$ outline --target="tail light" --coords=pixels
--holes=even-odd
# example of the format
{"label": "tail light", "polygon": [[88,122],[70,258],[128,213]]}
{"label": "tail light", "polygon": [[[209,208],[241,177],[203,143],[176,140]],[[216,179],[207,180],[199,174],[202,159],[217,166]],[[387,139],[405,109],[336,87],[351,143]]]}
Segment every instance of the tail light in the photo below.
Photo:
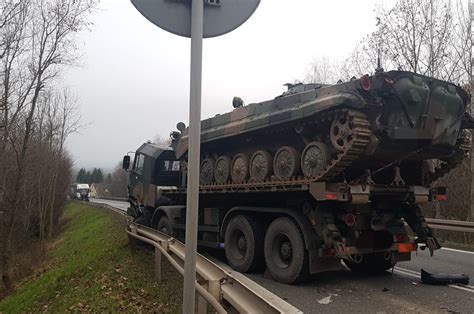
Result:
{"label": "tail light", "polygon": [[364,91],[368,91],[370,89],[371,85],[371,81],[369,75],[365,74],[367,75],[363,75],[359,80],[359,82],[361,87]]}
{"label": "tail light", "polygon": [[400,243],[398,246],[398,252],[402,253],[406,253],[414,251],[416,251],[416,245],[413,243]]}
{"label": "tail light", "polygon": [[447,200],[447,196],[446,187],[435,187],[437,188],[433,188],[431,191],[432,200],[437,201],[445,201]]}
{"label": "tail light", "polygon": [[325,196],[326,200],[337,200],[337,194],[333,193],[326,193]]}

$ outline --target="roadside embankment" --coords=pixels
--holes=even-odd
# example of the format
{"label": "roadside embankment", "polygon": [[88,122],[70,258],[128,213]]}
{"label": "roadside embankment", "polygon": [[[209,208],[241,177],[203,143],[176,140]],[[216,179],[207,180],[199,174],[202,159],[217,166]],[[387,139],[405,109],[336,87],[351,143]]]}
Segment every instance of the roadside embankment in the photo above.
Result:
{"label": "roadside embankment", "polygon": [[119,311],[176,312],[180,310],[182,290],[182,278],[167,262],[163,266],[163,282],[158,284],[153,282],[153,252],[148,250],[138,250],[136,254],[132,254],[129,247],[124,222],[108,212],[78,203],[68,204],[63,218],[66,222],[65,230],[49,253],[49,261],[45,271],[25,281],[17,287],[16,291],[0,302],[0,313],[49,311],[53,312],[76,311],[111,312]]}

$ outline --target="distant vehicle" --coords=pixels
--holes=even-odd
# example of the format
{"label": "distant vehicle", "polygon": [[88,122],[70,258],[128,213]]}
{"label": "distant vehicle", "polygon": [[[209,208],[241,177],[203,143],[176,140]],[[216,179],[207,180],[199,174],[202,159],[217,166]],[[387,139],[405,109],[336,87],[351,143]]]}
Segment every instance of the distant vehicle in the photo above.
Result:
{"label": "distant vehicle", "polygon": [[70,199],[74,199],[86,201],[89,201],[90,197],[90,188],[88,184],[79,184],[73,183],[75,184],[71,184],[68,191],[68,195]]}
{"label": "distant vehicle", "polygon": [[[373,75],[333,85],[311,84],[288,84],[288,91],[274,99],[245,106],[239,97],[233,100],[234,111],[201,121],[201,156],[199,208],[186,209],[186,183],[188,140],[188,130],[182,122],[177,125],[178,131],[171,132],[171,148],[149,143],[143,144],[136,152],[130,175],[128,214],[137,222],[157,229],[179,239],[185,239],[186,210],[199,210],[198,245],[224,249],[228,262],[236,271],[249,272],[265,267],[274,279],[283,283],[293,283],[307,279],[308,275],[341,268],[341,259],[354,271],[369,273],[382,272],[394,266],[397,262],[411,260],[411,251],[427,248],[432,253],[441,247],[426,222],[419,204],[446,200],[446,188],[431,185],[462,162],[471,148],[468,129],[474,129],[474,121],[467,111],[470,95],[454,84],[413,73],[400,71],[377,72]],[[123,167],[128,170],[131,156],[124,156]],[[407,231],[408,226],[413,231],[414,239]]]}

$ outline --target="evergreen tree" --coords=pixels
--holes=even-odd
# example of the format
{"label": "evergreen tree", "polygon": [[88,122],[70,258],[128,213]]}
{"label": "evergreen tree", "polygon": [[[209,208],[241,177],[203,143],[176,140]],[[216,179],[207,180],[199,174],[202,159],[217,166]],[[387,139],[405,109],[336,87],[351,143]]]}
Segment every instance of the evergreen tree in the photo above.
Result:
{"label": "evergreen tree", "polygon": [[89,184],[93,181],[91,181],[92,176],[90,171],[87,171],[85,174],[84,178],[84,182]]}
{"label": "evergreen tree", "polygon": [[86,172],[84,168],[81,168],[78,173],[76,178],[76,182],[81,183],[87,182],[86,179]]}
{"label": "evergreen tree", "polygon": [[91,177],[90,179],[91,183],[99,183],[103,182],[104,176],[102,170],[99,168],[94,168],[92,172]]}

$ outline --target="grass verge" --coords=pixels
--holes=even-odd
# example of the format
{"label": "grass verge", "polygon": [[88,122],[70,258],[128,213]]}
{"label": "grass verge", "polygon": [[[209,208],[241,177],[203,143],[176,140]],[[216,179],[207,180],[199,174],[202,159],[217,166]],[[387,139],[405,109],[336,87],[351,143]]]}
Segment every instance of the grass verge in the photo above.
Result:
{"label": "grass verge", "polygon": [[135,255],[130,252],[124,223],[114,216],[102,210],[74,203],[67,206],[64,217],[68,221],[65,230],[50,253],[50,263],[44,273],[21,284],[16,291],[0,302],[0,312],[8,313],[45,311],[52,312],[77,311],[110,312],[121,311],[162,312],[180,312],[182,289],[182,277],[166,262],[163,266],[163,283],[153,283],[153,251],[140,249]]}

